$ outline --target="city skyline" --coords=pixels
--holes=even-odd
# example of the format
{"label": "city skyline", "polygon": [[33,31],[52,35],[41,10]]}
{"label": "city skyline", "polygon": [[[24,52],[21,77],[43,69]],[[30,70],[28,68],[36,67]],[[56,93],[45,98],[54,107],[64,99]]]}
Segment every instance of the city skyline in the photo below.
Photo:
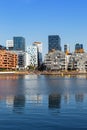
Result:
{"label": "city skyline", "polygon": [[87,40],[86,36],[87,32],[87,25],[86,27],[87,19],[86,13],[87,9],[87,1],[85,0],[43,0],[45,1],[37,0],[5,0],[1,0],[0,3],[0,20],[1,18],[0,25],[0,44],[5,45],[5,41],[8,39],[10,39],[14,36],[21,36],[25,37],[27,46],[29,46],[35,41],[39,41],[43,43],[43,54],[47,53],[48,51],[48,35],[59,35],[61,38],[61,45],[63,48],[64,44],[69,44],[70,46],[70,50],[73,51],[74,49],[75,44],[78,43],[83,44],[85,49],[87,46]]}

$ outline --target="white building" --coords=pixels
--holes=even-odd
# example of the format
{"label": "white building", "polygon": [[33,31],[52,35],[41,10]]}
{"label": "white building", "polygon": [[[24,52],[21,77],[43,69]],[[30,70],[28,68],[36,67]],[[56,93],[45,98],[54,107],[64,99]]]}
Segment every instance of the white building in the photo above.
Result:
{"label": "white building", "polygon": [[38,65],[41,65],[42,63],[42,43],[40,42],[34,42],[33,45],[37,47],[38,55]]}
{"label": "white building", "polygon": [[83,72],[87,71],[87,53],[73,53],[70,58],[69,60],[69,64],[68,68],[71,70],[74,69],[72,70],[77,70],[81,72]]}
{"label": "white building", "polygon": [[27,50],[27,51],[29,55],[29,65],[37,67],[38,65],[38,54],[37,47],[35,46],[30,46]]}
{"label": "white building", "polygon": [[6,40],[6,48],[9,50],[13,50],[14,46],[13,40]]}
{"label": "white building", "polygon": [[25,62],[25,68],[29,67],[30,63],[30,56],[28,52],[25,52],[25,60],[24,58]]}
{"label": "white building", "polygon": [[18,57],[18,62],[17,67],[20,71],[20,69],[25,69],[30,65],[29,61],[30,57],[29,59],[29,54],[27,52],[21,51],[10,51],[16,53]]}

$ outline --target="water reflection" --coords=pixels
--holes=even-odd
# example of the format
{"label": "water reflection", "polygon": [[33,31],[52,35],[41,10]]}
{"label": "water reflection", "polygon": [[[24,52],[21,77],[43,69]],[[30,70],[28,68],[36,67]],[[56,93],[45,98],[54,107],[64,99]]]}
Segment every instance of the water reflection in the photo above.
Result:
{"label": "water reflection", "polygon": [[11,79],[14,80],[19,78],[19,76],[15,74],[16,75],[8,74],[10,75],[6,74],[5,75],[3,74],[1,75],[0,76],[0,80],[4,80],[3,79],[7,80]]}
{"label": "water reflection", "polygon": [[8,108],[12,108],[14,103],[14,96],[7,96],[6,99],[6,104]]}
{"label": "water reflection", "polygon": [[26,102],[25,97],[26,96],[22,95],[20,96],[15,96],[14,98],[13,111],[17,113],[19,113],[23,112],[23,110],[25,106],[25,100]]}
{"label": "water reflection", "polygon": [[64,100],[66,104],[68,104],[70,100],[70,94],[69,93],[65,93],[64,96]]}
{"label": "water reflection", "polygon": [[84,94],[82,93],[78,93],[75,95],[75,99],[77,103],[79,102],[83,102],[84,100]]}
{"label": "water reflection", "polygon": [[53,109],[57,108],[60,108],[61,106],[61,95],[59,94],[50,94],[49,97],[49,107],[50,109],[55,108]]}
{"label": "water reflection", "polygon": [[43,99],[43,96],[39,94],[35,95],[31,95],[27,96],[27,99],[29,103],[36,104],[41,104]]}
{"label": "water reflection", "polygon": [[[79,128],[81,126],[87,126],[86,122],[87,118],[87,80],[82,78],[83,79],[77,78],[66,78],[47,76],[32,76],[26,75],[28,76],[19,76],[18,79],[10,79],[6,80],[4,79],[0,80],[0,115],[2,115],[1,119],[9,121],[10,126],[12,122],[10,121],[13,120],[13,125],[13,127],[16,121],[17,121],[19,126],[19,123],[20,122],[22,122],[21,125],[20,123],[21,127],[23,122],[23,127],[24,125],[26,129],[26,125],[32,128],[33,126],[38,129],[43,127],[43,125],[45,129],[47,125],[49,127],[51,128],[51,126],[59,126],[57,127],[64,125],[64,127],[69,125],[73,127],[74,126]],[[7,115],[11,117],[8,118]],[[40,123],[42,125],[39,127]]]}
{"label": "water reflection", "polygon": [[42,106],[44,105],[50,109],[57,109],[55,108],[61,109],[62,106],[61,103],[64,99],[64,103],[68,105],[69,103],[72,99],[72,95],[73,95],[73,99],[75,99],[74,103],[75,102],[84,102],[84,95],[87,94],[87,83],[85,79],[81,80],[83,79],[69,78],[64,78],[48,76],[41,76],[33,75],[35,76],[29,75],[25,75],[27,76],[19,76],[19,78],[15,80],[13,79],[4,80],[0,80],[0,100],[4,100],[5,101],[8,108],[13,109],[14,112],[23,112],[25,107],[26,107],[26,104],[30,104],[31,106],[34,104],[37,106]]}

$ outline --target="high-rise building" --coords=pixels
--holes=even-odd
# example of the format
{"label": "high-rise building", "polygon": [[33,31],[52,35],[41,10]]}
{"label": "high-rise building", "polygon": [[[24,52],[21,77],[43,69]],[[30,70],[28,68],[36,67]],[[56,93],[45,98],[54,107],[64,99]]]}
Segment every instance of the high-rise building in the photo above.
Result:
{"label": "high-rise building", "polygon": [[25,51],[25,38],[23,37],[13,37],[14,50],[23,51]]}
{"label": "high-rise building", "polygon": [[38,54],[37,47],[35,46],[30,46],[27,50],[27,51],[29,55],[29,65],[37,67],[38,65]]}
{"label": "high-rise building", "polygon": [[75,43],[75,53],[84,53],[83,44],[81,44],[77,43],[76,45]]}
{"label": "high-rise building", "polygon": [[42,43],[40,42],[34,42],[33,45],[37,47],[38,55],[38,65],[39,67],[42,63]]}
{"label": "high-rise building", "polygon": [[80,45],[81,44],[77,43],[75,45],[75,50],[79,50],[80,49]]}
{"label": "high-rise building", "polygon": [[70,45],[66,44],[64,46],[64,52],[66,53],[70,51],[69,46]]}
{"label": "high-rise building", "polygon": [[60,35],[52,35],[48,36],[48,48],[49,52],[53,50],[60,50],[61,52],[61,40],[59,36]]}
{"label": "high-rise building", "polygon": [[6,43],[6,48],[9,50],[13,50],[14,47],[13,40],[7,40]]}

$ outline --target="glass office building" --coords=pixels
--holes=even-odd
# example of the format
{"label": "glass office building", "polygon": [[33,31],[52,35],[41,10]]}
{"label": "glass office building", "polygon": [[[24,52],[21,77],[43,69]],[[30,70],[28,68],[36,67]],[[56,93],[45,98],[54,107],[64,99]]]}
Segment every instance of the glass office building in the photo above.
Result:
{"label": "glass office building", "polygon": [[60,35],[52,35],[48,36],[48,48],[49,52],[53,50],[53,49],[56,50],[60,50],[61,52],[61,40],[59,36]]}
{"label": "glass office building", "polygon": [[75,50],[83,49],[83,44],[76,43],[75,46]]}
{"label": "glass office building", "polygon": [[13,37],[14,49],[14,50],[25,51],[25,38],[23,37]]}

